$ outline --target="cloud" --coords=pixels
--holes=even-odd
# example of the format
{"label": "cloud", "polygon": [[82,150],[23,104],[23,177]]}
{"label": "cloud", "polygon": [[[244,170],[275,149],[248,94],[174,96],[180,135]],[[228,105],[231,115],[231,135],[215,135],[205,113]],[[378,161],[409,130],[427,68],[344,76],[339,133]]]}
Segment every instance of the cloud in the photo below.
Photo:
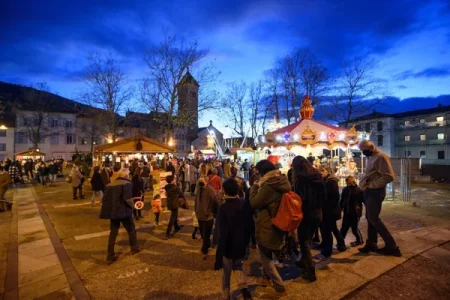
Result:
{"label": "cloud", "polygon": [[415,72],[411,70],[404,71],[394,76],[394,79],[399,80],[404,80],[412,78],[439,78],[446,77],[450,76],[450,68],[448,67],[431,67],[418,72]]}
{"label": "cloud", "polygon": [[398,85],[397,88],[400,89],[407,89],[408,87],[404,85]]}

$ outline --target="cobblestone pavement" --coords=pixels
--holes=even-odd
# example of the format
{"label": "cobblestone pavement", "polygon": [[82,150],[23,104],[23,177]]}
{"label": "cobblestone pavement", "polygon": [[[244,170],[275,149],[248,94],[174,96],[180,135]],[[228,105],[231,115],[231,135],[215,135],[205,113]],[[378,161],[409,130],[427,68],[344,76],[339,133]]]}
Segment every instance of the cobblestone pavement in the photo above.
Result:
{"label": "cobblestone pavement", "polygon": [[[144,219],[136,222],[139,242],[144,250],[136,255],[130,255],[126,233],[118,235],[116,251],[121,252],[119,260],[109,267],[105,262],[109,222],[98,218],[100,206],[90,206],[90,190],[85,191],[87,199],[75,201],[71,199],[70,185],[60,182],[57,187],[45,188],[38,186],[19,189],[15,196],[15,209],[9,218],[14,221],[14,213],[17,219],[18,274],[16,292],[20,299],[82,299],[86,298],[99,299],[220,299],[221,273],[213,271],[214,249],[206,261],[202,261],[200,253],[201,240],[192,240],[191,210],[180,210],[180,220],[184,227],[173,239],[163,240],[164,232],[168,217],[168,212],[162,214],[163,225],[155,227],[149,205],[150,194],[146,196],[146,205],[143,212]],[[363,255],[353,248],[333,256],[329,261],[318,263],[318,281],[312,284],[304,281],[296,268],[286,267],[280,269],[286,284],[289,295],[284,299],[339,299],[351,293],[348,297],[359,297],[354,291],[360,292],[370,289],[370,285],[382,279],[379,275],[395,271],[397,266],[408,266],[405,262],[412,258],[408,263],[415,263],[418,253],[425,259],[433,261],[430,257],[442,260],[450,253],[448,247],[439,247],[450,240],[449,215],[433,208],[415,207],[410,204],[386,202],[383,208],[382,217],[398,242],[404,255],[400,258],[375,255]],[[251,289],[259,295],[256,299],[271,299],[256,284],[256,278],[260,276],[260,265],[256,253],[253,249],[244,266]],[[361,220],[361,230],[365,236],[366,220]],[[392,288],[389,292],[393,299],[400,298]],[[0,243],[9,244],[15,241],[0,239]],[[0,291],[13,291],[14,286],[9,286]],[[353,239],[351,232],[347,238],[348,245]],[[6,220],[0,227],[5,228]],[[234,296],[240,298],[239,294],[235,292]],[[235,284],[232,289],[238,289]]]}

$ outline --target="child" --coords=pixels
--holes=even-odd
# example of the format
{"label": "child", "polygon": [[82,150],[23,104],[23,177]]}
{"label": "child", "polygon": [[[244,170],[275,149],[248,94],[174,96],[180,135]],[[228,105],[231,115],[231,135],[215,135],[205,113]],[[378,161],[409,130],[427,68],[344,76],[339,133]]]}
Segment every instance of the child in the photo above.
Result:
{"label": "child", "polygon": [[350,227],[357,241],[349,243],[352,247],[357,246],[363,244],[363,238],[361,233],[358,227],[359,220],[362,215],[362,205],[364,197],[363,192],[357,185],[355,178],[353,176],[347,176],[346,181],[347,186],[343,190],[341,195],[340,206],[343,211],[343,218],[341,230],[341,233],[344,239]]}
{"label": "child", "polygon": [[249,226],[247,221],[251,216],[251,209],[248,202],[238,196],[239,190],[239,186],[236,180],[232,179],[228,179],[222,185],[225,195],[225,200],[223,204],[219,206],[217,216],[216,225],[218,229],[218,242],[216,256],[216,261],[214,267],[215,270],[223,269],[222,284],[222,299],[230,299],[230,287],[231,271],[235,274],[238,281],[238,285],[245,300],[252,299],[252,295],[248,289],[247,284],[243,270],[243,259],[245,256],[248,243]]}
{"label": "child", "polygon": [[159,220],[160,212],[162,211],[162,207],[161,196],[158,194],[156,194],[153,199],[152,204],[152,210],[155,215],[155,220],[157,227],[159,224]]}

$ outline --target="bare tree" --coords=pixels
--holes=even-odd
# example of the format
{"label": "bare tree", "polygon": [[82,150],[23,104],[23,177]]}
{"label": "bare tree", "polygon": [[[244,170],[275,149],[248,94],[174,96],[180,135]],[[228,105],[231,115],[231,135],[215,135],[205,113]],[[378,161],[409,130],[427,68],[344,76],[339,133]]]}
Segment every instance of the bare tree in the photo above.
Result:
{"label": "bare tree", "polygon": [[103,56],[96,54],[92,54],[88,56],[88,66],[86,70],[84,78],[85,90],[83,97],[84,102],[90,105],[101,109],[103,111],[97,117],[102,120],[103,124],[107,129],[112,141],[115,142],[120,132],[123,118],[119,117],[133,96],[133,91],[128,82],[127,77],[121,67],[119,62],[110,54]]}
{"label": "bare tree", "polygon": [[275,68],[273,69],[269,69],[264,72],[264,84],[266,91],[270,98],[269,102],[273,109],[275,119],[278,123],[280,120],[280,100],[281,96],[280,92],[281,88],[281,74],[280,69]]}
{"label": "bare tree", "polygon": [[[207,63],[205,59],[210,51],[204,49],[200,49],[197,41],[186,41],[185,39],[174,36],[169,36],[166,32],[164,41],[159,45],[148,50],[144,58],[149,71],[148,77],[144,79],[140,89],[141,93],[141,101],[150,111],[154,112],[155,117],[165,130],[167,139],[173,136],[173,132],[174,128],[193,128],[198,119],[198,114],[218,107],[218,93],[209,89],[210,85],[216,81],[220,73],[215,70],[213,62]],[[197,111],[193,111],[193,107],[187,105],[183,108],[179,107],[179,85],[187,72],[192,72],[192,74],[198,84],[198,107]]]}
{"label": "bare tree", "polygon": [[265,110],[264,109],[263,104],[261,100],[262,96],[262,84],[261,79],[260,81],[251,83],[249,89],[249,102],[248,104],[250,113],[250,117],[251,137],[256,139],[261,128],[261,117],[262,119],[261,109]]}
{"label": "bare tree", "polygon": [[87,138],[90,146],[90,151],[93,155],[95,145],[99,143],[102,137],[104,137],[108,132],[108,128],[104,124],[108,122],[104,118],[105,116],[101,110],[95,109],[87,109],[82,114],[77,117],[77,126],[80,130],[83,136]]}
{"label": "bare tree", "polygon": [[228,87],[225,98],[223,100],[223,106],[226,111],[233,130],[238,136],[244,138],[246,135],[246,130],[249,124],[248,123],[249,118],[248,113],[248,107],[246,99],[247,89],[247,84],[242,80],[240,84],[235,82],[228,84]]}
{"label": "bare tree", "polygon": [[24,128],[17,131],[26,133],[27,137],[33,144],[33,149],[39,148],[39,144],[44,143],[46,139],[54,134],[58,134],[64,131],[65,124],[57,124],[61,121],[58,114],[50,112],[46,107],[45,103],[48,102],[51,96],[47,83],[43,82],[41,83],[37,83],[34,88],[24,88],[24,94],[26,105],[22,105],[22,107],[15,107],[17,117],[21,120],[21,124]]}
{"label": "bare tree", "polygon": [[336,86],[336,95],[331,102],[329,106],[330,110],[328,114],[329,118],[344,124],[345,128],[348,127],[351,119],[369,111],[384,100],[387,96],[387,94],[383,81],[375,77],[374,72],[377,62],[373,59],[361,57],[356,57],[351,60],[345,62],[345,64],[342,75],[337,79]]}

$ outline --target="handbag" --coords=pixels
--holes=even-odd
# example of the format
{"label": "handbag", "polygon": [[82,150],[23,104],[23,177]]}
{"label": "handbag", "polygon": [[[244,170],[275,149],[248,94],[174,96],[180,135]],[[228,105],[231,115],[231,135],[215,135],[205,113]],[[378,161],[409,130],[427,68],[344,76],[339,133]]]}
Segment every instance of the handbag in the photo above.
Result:
{"label": "handbag", "polygon": [[72,176],[70,175],[68,176],[67,176],[65,180],[66,180],[66,182],[70,184],[71,182],[72,184]]}

